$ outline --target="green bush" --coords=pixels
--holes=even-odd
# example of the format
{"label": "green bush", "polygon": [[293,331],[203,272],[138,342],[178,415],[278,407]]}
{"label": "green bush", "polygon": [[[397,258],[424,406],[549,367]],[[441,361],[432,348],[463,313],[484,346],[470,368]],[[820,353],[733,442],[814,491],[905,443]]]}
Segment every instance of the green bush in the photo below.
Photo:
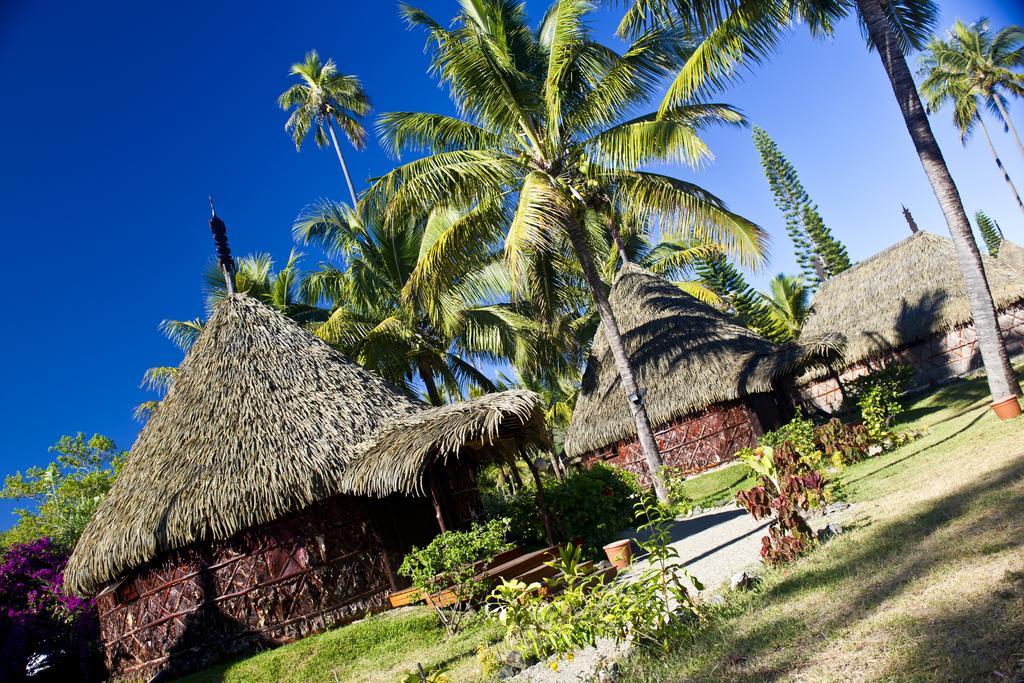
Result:
{"label": "green bush", "polygon": [[869,434],[874,438],[880,438],[888,432],[898,416],[904,409],[902,397],[913,375],[913,368],[908,365],[891,365],[883,369],[857,379],[850,384],[851,393],[861,413],[862,420]]}
{"label": "green bush", "polygon": [[[648,541],[636,541],[649,561],[631,580],[609,582],[583,563],[580,548],[570,544],[561,549],[559,558],[547,564],[559,572],[554,578],[530,584],[518,580],[502,581],[489,598],[490,613],[506,628],[505,642],[528,659],[543,659],[551,655],[570,658],[575,651],[594,643],[600,638],[608,638],[620,643],[629,638],[636,644],[664,646],[683,629],[692,628],[699,620],[701,615],[694,595],[704,587],[686,571],[672,543],[669,529],[672,519],[646,495],[637,505],[637,518],[643,522],[638,529],[647,531]],[[550,665],[557,670],[558,659]]]}
{"label": "green bush", "polygon": [[864,459],[869,456],[869,450],[874,442],[867,429],[862,425],[848,426],[834,416],[829,422],[815,429],[815,439],[835,467],[841,468]]}
{"label": "green bush", "polygon": [[789,443],[799,456],[802,462],[812,468],[816,468],[820,463],[822,456],[815,439],[815,427],[813,421],[798,413],[793,419],[776,429],[765,433],[759,440],[759,445],[771,448],[776,448],[785,442]]}
{"label": "green bush", "polygon": [[[633,506],[638,498],[649,494],[636,475],[624,469],[598,463],[588,469],[569,473],[562,483],[550,478],[544,482],[546,503],[555,523],[555,533],[568,540],[582,539],[588,554],[599,554],[603,545],[617,538],[617,533],[634,524]],[[539,547],[545,544],[542,520],[537,505],[535,491],[531,483],[512,495],[496,490],[484,491],[485,514],[489,517],[501,517],[511,519],[510,541],[524,547]]]}
{"label": "green bush", "polygon": [[427,596],[435,598],[448,588],[455,594],[456,603],[447,607],[440,607],[436,598],[431,601],[443,624],[450,634],[457,632],[469,606],[487,593],[487,584],[473,580],[477,571],[476,564],[490,559],[513,546],[505,540],[509,527],[509,519],[495,519],[483,524],[474,524],[469,531],[448,531],[437,536],[424,548],[414,547],[405,558],[397,573],[410,578],[414,586]]}

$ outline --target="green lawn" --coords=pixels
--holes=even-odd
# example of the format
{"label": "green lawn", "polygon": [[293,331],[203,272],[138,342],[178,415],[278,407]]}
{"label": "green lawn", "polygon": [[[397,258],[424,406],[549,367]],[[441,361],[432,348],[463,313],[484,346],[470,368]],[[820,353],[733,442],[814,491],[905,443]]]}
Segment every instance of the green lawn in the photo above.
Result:
{"label": "green lawn", "polygon": [[703,629],[671,647],[668,653],[641,653],[625,664],[625,681],[887,680],[892,681],[1024,680],[1024,418],[1001,424],[987,408],[984,378],[950,385],[913,403],[901,427],[930,428],[925,437],[896,451],[852,466],[842,475],[856,504],[846,533],[783,571],[767,573],[762,585],[754,592],[729,595],[725,604],[714,610]]}
{"label": "green lawn", "polygon": [[736,492],[749,488],[755,484],[755,478],[749,468],[744,463],[736,463],[708,473],[698,475],[684,481],[680,486],[680,490],[693,505],[708,508],[719,506],[731,502],[735,497]]}
{"label": "green lawn", "polygon": [[448,638],[432,610],[423,606],[379,615],[231,663],[208,669],[183,679],[190,683],[235,682],[239,683],[292,682],[296,683],[346,681],[393,683],[421,662],[425,667],[446,666],[451,681],[472,681],[481,678],[475,655],[477,646],[500,639],[501,628],[478,621],[456,637]]}

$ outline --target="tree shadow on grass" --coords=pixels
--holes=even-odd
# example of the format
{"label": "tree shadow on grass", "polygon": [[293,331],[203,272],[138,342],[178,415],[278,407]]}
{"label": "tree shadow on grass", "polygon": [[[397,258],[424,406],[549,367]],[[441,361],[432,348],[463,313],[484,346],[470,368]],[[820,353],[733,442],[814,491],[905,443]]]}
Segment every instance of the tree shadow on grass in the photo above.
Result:
{"label": "tree shadow on grass", "polygon": [[[830,639],[874,616],[918,580],[943,567],[973,562],[983,555],[1024,546],[1024,535],[1010,531],[1024,527],[1024,508],[1012,486],[1024,477],[1024,459],[1019,459],[942,500],[932,501],[914,515],[878,525],[866,537],[838,539],[842,559],[836,562],[823,555],[816,566],[800,570],[768,589],[749,609],[757,610],[758,604],[776,605],[814,591],[826,601],[811,613],[802,606],[790,606],[795,612],[772,619],[754,616],[755,625],[740,635],[724,627],[715,648],[727,657],[695,677],[700,680],[772,680],[793,673],[815,662],[816,657],[829,647]],[[987,677],[1001,659],[1012,655],[1021,636],[1009,620],[1014,603],[995,596],[971,608],[972,615],[953,613],[938,616],[944,627],[935,629],[929,621],[904,614],[910,625],[905,628],[918,634],[915,645],[901,650],[891,673],[896,680],[920,671],[927,678],[949,679],[954,663],[959,676]],[[975,659],[951,662],[950,651],[985,641],[986,647],[975,647]],[[954,535],[948,527],[951,522],[966,526]],[[851,582],[861,588],[848,593]]]}

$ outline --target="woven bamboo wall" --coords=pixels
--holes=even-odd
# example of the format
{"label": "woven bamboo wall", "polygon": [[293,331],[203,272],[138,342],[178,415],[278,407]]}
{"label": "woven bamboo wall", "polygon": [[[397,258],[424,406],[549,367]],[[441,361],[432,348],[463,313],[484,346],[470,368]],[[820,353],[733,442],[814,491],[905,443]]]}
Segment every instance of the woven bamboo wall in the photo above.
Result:
{"label": "woven bamboo wall", "polygon": [[[967,325],[949,331],[868,362],[859,363],[845,369],[840,375],[841,382],[849,382],[874,370],[895,363],[912,365],[916,370],[913,382],[915,388],[926,387],[967,373],[982,367],[974,325]],[[842,405],[843,396],[834,378],[824,378],[800,388],[799,392],[802,399],[827,412],[834,412]],[[1024,353],[1024,308],[1018,307],[1003,311],[999,316],[999,321],[1008,353],[1012,356]]]}
{"label": "woven bamboo wall", "polygon": [[371,520],[365,500],[338,497],[276,522],[245,531],[225,542],[174,552],[101,593],[97,600],[107,667],[115,678],[145,678],[162,669],[177,674],[197,669],[256,647],[280,644],[357,618],[370,611],[384,608],[390,587],[388,569],[379,534]]}
{"label": "woven bamboo wall", "polygon": [[[664,463],[688,475],[706,470],[734,459],[737,451],[744,447],[755,445],[763,430],[755,412],[743,401],[734,401],[713,406],[700,414],[676,421],[658,428],[655,435]],[[637,440],[633,438],[582,456],[582,463],[588,467],[597,462],[603,462],[627,469],[639,475],[645,484],[650,485],[648,469]]]}

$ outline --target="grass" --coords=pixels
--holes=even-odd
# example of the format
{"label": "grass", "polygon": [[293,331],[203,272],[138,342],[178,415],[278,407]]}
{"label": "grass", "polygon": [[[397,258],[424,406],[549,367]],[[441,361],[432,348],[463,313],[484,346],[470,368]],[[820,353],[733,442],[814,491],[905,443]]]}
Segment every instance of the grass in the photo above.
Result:
{"label": "grass", "polygon": [[756,483],[755,477],[749,468],[743,463],[736,463],[708,473],[698,475],[686,480],[680,485],[679,490],[695,506],[710,508],[725,504],[734,500],[736,492],[749,488]]}
{"label": "grass", "polygon": [[333,681],[392,682],[400,680],[420,662],[428,669],[440,665],[447,668],[451,681],[477,681],[482,677],[474,654],[479,645],[500,639],[501,628],[478,620],[455,637],[448,637],[430,608],[414,607],[406,610],[385,613],[234,662],[204,670],[182,680],[191,683],[210,683],[222,681],[232,683]]}
{"label": "grass", "polygon": [[705,626],[663,652],[639,654],[624,664],[624,680],[639,681],[885,680],[889,681],[1024,680],[1024,494],[1024,418],[1000,423],[987,408],[984,378],[950,385],[913,403],[901,426],[930,429],[928,435],[896,451],[850,466],[842,476],[856,505],[846,533],[784,570],[767,573],[758,590],[732,594],[712,612]]}

